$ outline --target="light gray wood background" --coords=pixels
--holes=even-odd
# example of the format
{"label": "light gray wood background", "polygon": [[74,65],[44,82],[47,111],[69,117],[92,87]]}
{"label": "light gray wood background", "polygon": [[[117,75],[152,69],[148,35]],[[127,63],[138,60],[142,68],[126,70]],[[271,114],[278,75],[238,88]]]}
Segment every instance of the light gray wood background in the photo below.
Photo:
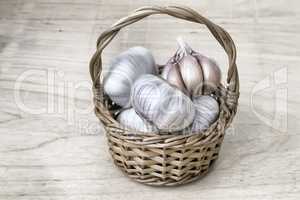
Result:
{"label": "light gray wood background", "polygon": [[[300,91],[300,3],[296,0],[231,0],[227,1],[217,0],[185,1],[184,4],[192,7],[202,14],[225,28],[235,40],[238,51],[238,65],[241,83],[241,90],[239,110],[233,125],[227,132],[219,159],[213,171],[201,180],[185,186],[173,188],[154,188],[135,183],[123,175],[114,165],[108,153],[104,131],[92,111],[91,92],[91,84],[88,69],[88,62],[95,49],[96,37],[114,22],[140,6],[149,5],[165,5],[183,2],[178,0],[171,1],[145,0],[140,1],[100,0],[0,0],[0,199],[51,199],[56,200],[77,199],[97,199],[101,200],[126,199],[160,199],[164,200],[185,199],[300,199],[300,137],[299,133]],[[194,49],[215,58],[221,67],[225,77],[227,60],[221,48],[203,26],[188,23],[165,16],[153,16],[123,30],[104,53],[105,65],[112,56],[131,46],[142,45],[151,49],[159,63],[165,62],[176,50],[175,38],[182,35]]]}

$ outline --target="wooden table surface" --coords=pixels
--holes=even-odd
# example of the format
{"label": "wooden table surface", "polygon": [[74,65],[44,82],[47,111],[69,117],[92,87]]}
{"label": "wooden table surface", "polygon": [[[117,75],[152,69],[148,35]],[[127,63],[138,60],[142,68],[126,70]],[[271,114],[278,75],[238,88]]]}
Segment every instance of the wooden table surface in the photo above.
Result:
{"label": "wooden table surface", "polygon": [[[96,37],[117,20],[140,6],[151,5],[165,5],[183,2],[178,0],[172,1],[144,0],[140,1],[100,0],[25,0],[0,0],[0,200],[23,199],[83,200],[152,199],[170,200],[221,199],[300,199],[300,99],[300,2],[296,0],[276,1],[239,0],[223,1],[219,0],[185,1],[184,4],[190,6],[224,28],[232,35],[238,50],[238,65],[241,84],[239,109],[234,122],[227,132],[220,155],[213,171],[199,181],[184,186],[172,188],[158,188],[146,186],[132,181],[126,177],[115,167],[109,154],[103,129],[92,111],[91,83],[88,70],[89,59],[95,50]],[[226,77],[227,61],[224,52],[209,33],[205,27],[175,19],[167,16],[152,16],[121,31],[119,35],[104,52],[104,67],[114,55],[131,46],[142,45],[152,50],[158,63],[164,63],[176,50],[176,38],[181,35],[196,50],[215,58],[222,68],[224,82]]]}

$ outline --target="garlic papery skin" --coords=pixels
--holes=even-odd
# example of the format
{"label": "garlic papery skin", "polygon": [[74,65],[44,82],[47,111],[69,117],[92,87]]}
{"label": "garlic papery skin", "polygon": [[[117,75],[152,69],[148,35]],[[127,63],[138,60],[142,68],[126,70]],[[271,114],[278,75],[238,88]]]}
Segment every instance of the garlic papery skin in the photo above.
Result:
{"label": "garlic papery skin", "polygon": [[197,96],[199,95],[213,93],[214,90],[216,90],[220,83],[221,77],[221,72],[219,68],[215,62],[208,58],[192,50],[191,47],[180,38],[178,40],[179,48],[176,53],[168,62],[163,69],[161,76],[171,84],[175,86],[185,93],[191,96]]}
{"label": "garlic papery skin", "polygon": [[195,108],[192,102],[189,97],[175,87],[172,86],[167,82],[161,78],[153,75],[148,74],[140,77],[134,84],[132,89],[131,98],[131,103],[136,112],[155,125],[159,129],[165,132],[169,132],[182,130],[188,126],[193,122],[195,114]]}
{"label": "garlic papery skin", "polygon": [[175,86],[187,95],[189,96],[189,93],[186,88],[184,84],[180,73],[179,68],[180,67],[176,66],[176,63],[172,63],[172,61],[169,61],[164,67],[163,71],[162,72],[161,77],[166,80],[172,85]]}
{"label": "garlic papery skin", "polygon": [[219,105],[218,103],[213,97],[204,95],[203,96],[199,96],[194,98],[193,101],[194,104],[196,109],[196,113],[194,121],[191,129],[193,134],[195,132],[200,132],[205,130],[209,128],[212,123],[218,118],[219,112]]}
{"label": "garlic papery skin", "polygon": [[153,56],[149,50],[143,47],[136,46],[138,47],[133,47],[122,53],[116,57],[111,61],[109,69],[103,80],[104,88],[105,93],[110,97],[112,101],[121,106],[126,108],[130,107],[130,94],[131,88],[135,80],[140,76],[144,74],[156,74],[157,70]]}
{"label": "garlic papery skin", "polygon": [[216,62],[216,61],[203,55],[198,53],[195,53],[192,55],[196,56],[196,57],[200,64],[203,72],[204,86],[202,94],[210,94],[214,91],[216,91],[218,87],[221,83],[221,71],[219,67]]}
{"label": "garlic papery skin", "polygon": [[158,133],[158,129],[154,126],[138,115],[133,108],[129,108],[122,111],[117,117],[117,121],[126,128],[128,128],[139,131],[144,132]]}

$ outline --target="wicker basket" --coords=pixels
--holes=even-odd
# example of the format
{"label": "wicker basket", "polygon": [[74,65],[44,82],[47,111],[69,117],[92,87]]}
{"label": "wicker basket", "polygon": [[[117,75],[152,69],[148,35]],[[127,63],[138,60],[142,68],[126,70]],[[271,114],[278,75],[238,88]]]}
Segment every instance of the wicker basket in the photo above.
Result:
{"label": "wicker basket", "polygon": [[[208,172],[214,160],[217,159],[226,128],[229,126],[236,112],[239,93],[239,83],[238,74],[236,66],[236,51],[234,43],[229,35],[224,29],[205,18],[192,9],[186,7],[172,6],[166,7],[144,7],[134,11],[133,13],[126,17],[121,19],[107,30],[102,33],[97,41],[97,49],[90,62],[90,71],[93,84],[95,111],[96,115],[104,125],[107,135],[110,152],[117,166],[130,177],[140,182],[151,185],[164,185],[169,186],[182,184],[190,182],[200,177]],[[186,135],[160,135],[152,133],[143,134],[143,133],[136,134],[138,131],[124,129],[115,119],[114,111],[119,109],[104,93],[100,78],[102,67],[101,55],[103,50],[117,34],[121,29],[142,19],[153,14],[166,14],[181,19],[205,25],[224,49],[228,56],[229,62],[229,68],[227,76],[227,85],[220,87],[219,101],[220,105],[220,112],[219,117],[215,123],[207,130],[201,133]]]}

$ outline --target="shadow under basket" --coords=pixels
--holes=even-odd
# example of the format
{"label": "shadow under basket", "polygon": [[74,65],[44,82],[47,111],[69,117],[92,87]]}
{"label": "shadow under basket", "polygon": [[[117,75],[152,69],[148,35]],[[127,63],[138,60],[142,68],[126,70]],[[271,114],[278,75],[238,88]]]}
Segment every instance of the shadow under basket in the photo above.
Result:
{"label": "shadow under basket", "polygon": [[[229,35],[224,29],[205,18],[195,11],[187,7],[169,6],[167,7],[144,7],[136,10],[128,16],[121,19],[107,30],[102,33],[97,41],[97,49],[90,62],[90,72],[93,83],[95,114],[103,124],[106,131],[110,152],[115,163],[126,175],[135,180],[150,185],[162,185],[169,186],[178,185],[190,182],[206,174],[211,167],[213,162],[217,159],[224,136],[225,130],[230,124],[236,112],[239,93],[239,84],[238,73],[236,65],[236,51],[234,43]],[[115,120],[115,111],[119,109],[104,93],[102,83],[100,77],[102,70],[102,60],[101,55],[104,49],[124,26],[125,27],[153,14],[166,14],[181,19],[205,25],[224,49],[228,56],[229,66],[226,86],[220,86],[219,91],[218,98],[220,106],[220,113],[218,119],[205,132],[181,135],[177,134],[171,134],[139,133],[138,131],[125,129]]]}

